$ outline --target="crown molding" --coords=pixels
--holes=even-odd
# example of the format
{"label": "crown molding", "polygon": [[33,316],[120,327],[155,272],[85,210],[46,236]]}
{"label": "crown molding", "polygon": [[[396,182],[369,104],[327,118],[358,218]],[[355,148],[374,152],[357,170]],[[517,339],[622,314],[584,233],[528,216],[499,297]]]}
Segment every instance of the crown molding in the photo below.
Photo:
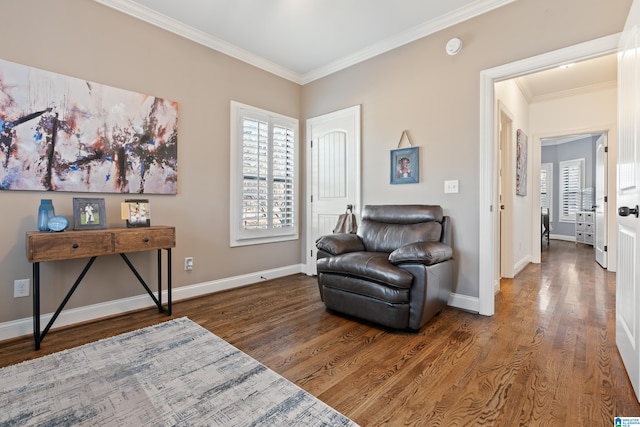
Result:
{"label": "crown molding", "polygon": [[214,37],[202,31],[196,29],[172,18],[168,17],[146,7],[128,0],[93,0],[96,2],[180,36],[239,60],[296,83],[301,84],[301,75],[286,68],[274,63],[225,41]]}
{"label": "crown molding", "polygon": [[397,48],[432,34],[513,2],[518,0],[478,0],[473,3],[464,7],[455,10],[438,18],[411,28],[397,35],[372,45],[353,54],[346,56],[339,60],[305,74],[302,77],[302,84],[306,84],[379,55]]}
{"label": "crown molding", "polygon": [[306,84],[381,54],[490,11],[518,0],[478,0],[474,2],[428,22],[411,28],[404,32],[326,65],[305,74],[295,72],[222,40],[211,36],[205,33],[129,0],[93,0],[96,2],[173,33],[254,66],[298,84]]}

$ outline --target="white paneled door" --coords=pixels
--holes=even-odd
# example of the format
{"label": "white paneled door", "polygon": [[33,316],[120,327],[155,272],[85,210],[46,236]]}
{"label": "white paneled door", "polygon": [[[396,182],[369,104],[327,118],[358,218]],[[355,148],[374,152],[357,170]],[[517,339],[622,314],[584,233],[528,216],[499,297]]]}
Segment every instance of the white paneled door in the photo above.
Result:
{"label": "white paneled door", "polygon": [[353,205],[353,212],[357,214],[360,210],[360,178],[361,174],[360,163],[360,105],[345,109],[307,120],[307,188],[309,196],[307,201],[306,266],[306,273],[310,275],[316,274],[316,251],[315,242],[320,236],[331,233],[336,224],[339,215],[345,212],[347,205]]}
{"label": "white paneled door", "polygon": [[603,133],[596,142],[596,169],[595,202],[595,256],[596,260],[603,268],[607,268],[607,251],[606,247],[607,243],[607,204],[606,200],[607,176],[606,162],[607,153],[606,149],[607,145],[607,134]]}
{"label": "white paneled door", "polygon": [[617,192],[618,214],[617,229],[618,247],[616,283],[616,343],[636,396],[640,401],[640,277],[638,269],[640,265],[640,222],[638,210],[640,203],[640,141],[639,137],[640,113],[640,59],[639,52],[640,0],[634,0],[620,42],[618,56],[618,175]]}

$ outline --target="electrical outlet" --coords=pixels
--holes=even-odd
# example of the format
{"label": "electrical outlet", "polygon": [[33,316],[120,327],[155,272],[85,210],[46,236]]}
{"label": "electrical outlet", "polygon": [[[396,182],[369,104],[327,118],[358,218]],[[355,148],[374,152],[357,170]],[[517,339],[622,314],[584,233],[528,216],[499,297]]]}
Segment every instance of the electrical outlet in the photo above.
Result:
{"label": "electrical outlet", "polygon": [[184,261],[184,269],[185,271],[189,271],[193,270],[193,257],[186,257]]}
{"label": "electrical outlet", "polygon": [[19,280],[15,280],[14,283],[14,298],[23,297],[29,297],[30,283],[29,279],[21,279]]}

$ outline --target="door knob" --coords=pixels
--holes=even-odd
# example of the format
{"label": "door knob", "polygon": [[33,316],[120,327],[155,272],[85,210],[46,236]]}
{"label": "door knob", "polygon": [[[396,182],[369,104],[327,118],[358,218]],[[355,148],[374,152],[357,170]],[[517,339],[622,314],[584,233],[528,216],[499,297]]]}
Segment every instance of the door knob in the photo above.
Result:
{"label": "door knob", "polygon": [[638,217],[640,213],[639,206],[637,205],[636,204],[635,208],[624,207],[620,207],[618,210],[618,214],[621,216],[625,217],[631,215],[629,214],[635,215],[636,219]]}

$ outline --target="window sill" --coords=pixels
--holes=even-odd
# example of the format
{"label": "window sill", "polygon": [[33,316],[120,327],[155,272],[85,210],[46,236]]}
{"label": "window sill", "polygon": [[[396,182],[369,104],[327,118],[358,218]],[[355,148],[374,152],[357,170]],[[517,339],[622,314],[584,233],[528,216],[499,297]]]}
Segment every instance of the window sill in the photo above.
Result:
{"label": "window sill", "polygon": [[277,236],[261,237],[251,238],[235,239],[231,238],[230,245],[232,247],[237,247],[255,245],[271,243],[275,243],[289,241],[298,240],[299,238],[298,233],[294,234]]}

